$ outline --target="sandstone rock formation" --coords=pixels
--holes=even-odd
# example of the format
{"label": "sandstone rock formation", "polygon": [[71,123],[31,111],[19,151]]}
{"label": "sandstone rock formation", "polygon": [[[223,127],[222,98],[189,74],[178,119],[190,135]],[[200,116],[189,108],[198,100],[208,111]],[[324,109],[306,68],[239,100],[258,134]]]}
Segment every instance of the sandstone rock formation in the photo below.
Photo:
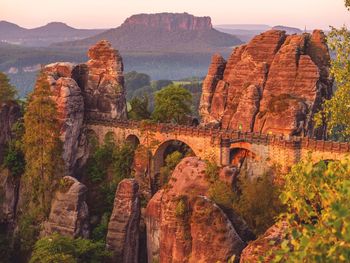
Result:
{"label": "sandstone rock formation", "polygon": [[66,174],[72,176],[76,176],[76,172],[85,164],[88,156],[88,149],[86,137],[86,131],[84,127],[84,119],[94,118],[101,119],[126,119],[126,103],[124,86],[123,67],[122,59],[117,50],[113,49],[108,41],[101,41],[91,48],[88,53],[90,60],[85,64],[81,64],[75,65],[71,63],[61,62],[46,65],[43,72],[46,73],[53,95],[53,100],[57,103],[58,117],[61,123],[61,139],[63,143],[63,156],[66,166]]}
{"label": "sandstone rock formation", "polygon": [[269,263],[273,258],[273,252],[271,256],[267,254],[270,250],[272,252],[279,249],[279,245],[282,243],[285,238],[284,232],[285,232],[287,226],[286,222],[281,222],[276,224],[271,227],[261,236],[256,240],[252,242],[243,250],[240,258],[240,262],[243,263],[258,262],[259,258],[264,256],[264,260],[259,262],[264,262]]}
{"label": "sandstone rock formation", "polygon": [[79,145],[84,118],[84,99],[81,90],[74,79],[71,78],[73,67],[72,63],[57,63],[48,65],[44,68],[44,72],[48,75],[48,79],[53,93],[53,99],[57,105],[57,111],[61,129],[60,134],[63,145],[63,158],[65,162],[67,170],[67,175],[73,175],[78,161],[82,157],[79,153]]}
{"label": "sandstone rock formation", "polygon": [[12,130],[13,126],[21,117],[22,116],[20,106],[15,102],[10,101],[10,102],[3,103],[0,107],[0,164],[2,164],[4,152],[7,144],[13,136]]}
{"label": "sandstone rock formation", "polygon": [[113,210],[108,226],[108,230],[106,242],[107,244],[107,248],[113,252],[112,262],[119,263],[138,263],[139,239],[140,207],[139,192],[138,194],[139,188],[138,183],[133,179],[125,179],[119,183],[116,193]]}
{"label": "sandstone rock formation", "polygon": [[86,107],[86,111],[87,117],[110,119],[126,119],[126,104],[124,84],[123,67],[122,59],[118,51],[112,48],[111,44],[108,41],[102,40],[89,49],[88,55],[90,59],[87,63],[88,69],[88,74],[87,85],[84,87],[80,87],[83,89]]}
{"label": "sandstone rock formation", "polygon": [[182,160],[173,173],[166,188],[157,192],[148,204],[146,211],[147,241],[149,262],[157,261],[162,263],[169,262],[226,262],[233,255],[239,255],[245,244],[237,233],[232,223],[224,212],[214,203],[206,197],[207,192],[210,184],[205,173],[206,164],[195,157],[189,157]]}
{"label": "sandstone rock formation", "polygon": [[214,56],[206,78],[204,82],[200,108],[200,113],[202,117],[202,125],[217,126],[237,130],[290,135],[323,137],[323,129],[315,129],[312,118],[315,112],[319,110],[323,99],[331,97],[332,91],[332,81],[329,74],[330,58],[324,33],[317,30],[310,34],[295,35],[287,36],[284,31],[270,30],[254,38],[247,44],[234,49],[226,64],[224,60],[217,55]]}
{"label": "sandstone rock formation", "polygon": [[42,236],[49,235],[55,232],[64,235],[72,237],[78,237],[89,238],[89,213],[87,205],[85,201],[87,188],[73,177],[67,176],[63,178],[64,182],[56,192],[51,204],[51,209],[49,217],[47,221],[43,223],[43,230],[41,234]]}
{"label": "sandstone rock formation", "polygon": [[20,178],[12,175],[10,173],[7,169],[0,170],[0,224],[4,223],[7,224],[13,224],[15,219],[17,203],[18,201],[19,186],[20,182]]}

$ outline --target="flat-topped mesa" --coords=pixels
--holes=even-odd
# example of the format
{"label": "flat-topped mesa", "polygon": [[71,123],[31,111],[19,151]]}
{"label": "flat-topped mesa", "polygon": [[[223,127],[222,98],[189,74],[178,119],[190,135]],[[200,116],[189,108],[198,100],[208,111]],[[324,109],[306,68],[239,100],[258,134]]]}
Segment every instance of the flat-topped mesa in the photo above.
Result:
{"label": "flat-topped mesa", "polygon": [[289,135],[322,137],[325,128],[314,129],[313,115],[320,109],[322,101],[332,95],[332,86],[333,82],[329,75],[330,57],[325,36],[322,31],[316,30],[311,34],[293,35],[288,36],[284,31],[276,30],[270,30],[255,37],[247,44],[234,49],[222,71],[213,78],[213,73],[218,66],[218,56],[214,56],[206,79],[203,85],[203,92],[200,105],[200,113],[202,117],[202,126],[218,126],[229,129]]}
{"label": "flat-topped mesa", "polygon": [[212,29],[211,17],[196,17],[187,13],[160,13],[158,14],[142,14],[134,15],[126,19],[122,26],[143,25],[141,26],[150,27],[164,29],[169,31],[180,30],[208,30]]}
{"label": "flat-topped mesa", "polygon": [[90,117],[102,119],[126,119],[127,117],[123,70],[123,63],[122,58],[117,50],[113,49],[110,43],[106,40],[102,40],[88,50],[88,55],[90,59],[86,64],[88,68],[88,74],[86,86],[82,87],[85,101],[85,111],[88,118]]}

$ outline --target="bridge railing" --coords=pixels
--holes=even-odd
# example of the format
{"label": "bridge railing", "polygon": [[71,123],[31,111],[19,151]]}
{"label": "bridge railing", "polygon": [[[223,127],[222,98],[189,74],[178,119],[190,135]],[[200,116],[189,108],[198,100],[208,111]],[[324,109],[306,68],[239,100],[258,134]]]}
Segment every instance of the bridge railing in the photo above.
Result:
{"label": "bridge railing", "polygon": [[85,123],[92,125],[99,125],[129,129],[141,129],[156,132],[178,134],[202,137],[210,137],[215,140],[228,140],[232,142],[236,142],[240,141],[258,144],[271,145],[277,145],[287,147],[298,147],[313,151],[327,151],[341,153],[350,153],[350,143],[333,141],[318,140],[307,137],[287,136],[275,134],[266,134],[254,132],[244,132],[237,130],[204,127],[200,126],[191,126],[171,124],[128,120],[92,119],[88,119]]}

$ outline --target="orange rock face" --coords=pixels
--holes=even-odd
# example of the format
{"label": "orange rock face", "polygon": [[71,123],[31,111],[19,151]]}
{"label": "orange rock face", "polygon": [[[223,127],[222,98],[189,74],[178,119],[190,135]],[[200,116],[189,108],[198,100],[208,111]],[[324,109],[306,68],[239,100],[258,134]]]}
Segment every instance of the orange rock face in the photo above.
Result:
{"label": "orange rock face", "polygon": [[[276,224],[271,227],[261,236],[256,240],[250,243],[242,252],[240,260],[240,263],[261,262],[269,262],[273,259],[273,255],[266,255],[270,251],[278,250],[280,248],[279,246],[283,241],[285,237],[284,232],[286,229],[287,225],[284,221],[279,224]],[[265,259],[262,261],[258,260],[261,256]]]}
{"label": "orange rock face", "polygon": [[305,136],[322,136],[322,129],[315,130],[312,118],[314,114],[320,107],[322,100],[331,96],[332,92],[332,81],[329,76],[330,57],[326,43],[326,37],[322,31],[315,31],[311,34],[295,35],[287,36],[284,31],[270,30],[256,37],[248,44],[235,48],[225,66],[224,59],[219,65],[218,54],[214,56],[207,76],[204,82],[200,108],[200,113],[202,117],[202,125],[217,126],[237,130]]}
{"label": "orange rock face", "polygon": [[240,237],[229,219],[223,211],[212,201],[205,197],[209,188],[209,183],[206,177],[205,170],[206,166],[205,162],[201,161],[196,157],[189,157],[182,160],[173,173],[167,188],[159,191],[153,197],[149,203],[146,210],[147,240],[149,262],[157,261],[162,263],[169,262],[226,262],[233,255],[239,255],[245,244]]}

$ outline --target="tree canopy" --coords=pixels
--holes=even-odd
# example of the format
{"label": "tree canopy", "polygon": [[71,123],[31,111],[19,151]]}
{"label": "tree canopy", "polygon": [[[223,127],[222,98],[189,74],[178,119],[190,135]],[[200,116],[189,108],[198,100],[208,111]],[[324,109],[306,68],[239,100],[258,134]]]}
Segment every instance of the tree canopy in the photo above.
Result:
{"label": "tree canopy", "polygon": [[191,108],[192,104],[192,94],[186,89],[178,85],[173,84],[157,92],[155,96],[155,108],[152,114],[152,118],[157,121],[164,122],[173,122],[179,124],[183,124],[186,120],[187,115],[191,114],[192,110]]}
{"label": "tree canopy", "polygon": [[16,89],[10,84],[10,81],[6,74],[5,74],[2,72],[0,72],[0,104],[2,103],[10,100],[14,100],[17,93]]}
{"label": "tree canopy", "polygon": [[348,262],[350,258],[350,160],[346,159],[339,162],[321,162],[315,165],[311,160],[294,166],[292,170],[286,177],[285,187],[281,195],[281,200],[286,206],[286,212],[281,215],[282,220],[286,221],[288,226],[285,240],[281,245],[281,249],[274,253],[276,262]]}
{"label": "tree canopy", "polygon": [[[314,117],[318,126],[320,126],[326,122],[328,129],[328,134],[334,139],[348,141],[350,138],[350,33],[344,25],[341,29],[337,29],[333,27],[328,37],[328,43],[330,48],[335,54],[335,59],[332,60],[331,73],[334,78],[335,82],[337,88],[334,95],[330,100],[326,100],[321,111]],[[350,0],[346,0],[345,5],[349,8],[350,4]]]}

